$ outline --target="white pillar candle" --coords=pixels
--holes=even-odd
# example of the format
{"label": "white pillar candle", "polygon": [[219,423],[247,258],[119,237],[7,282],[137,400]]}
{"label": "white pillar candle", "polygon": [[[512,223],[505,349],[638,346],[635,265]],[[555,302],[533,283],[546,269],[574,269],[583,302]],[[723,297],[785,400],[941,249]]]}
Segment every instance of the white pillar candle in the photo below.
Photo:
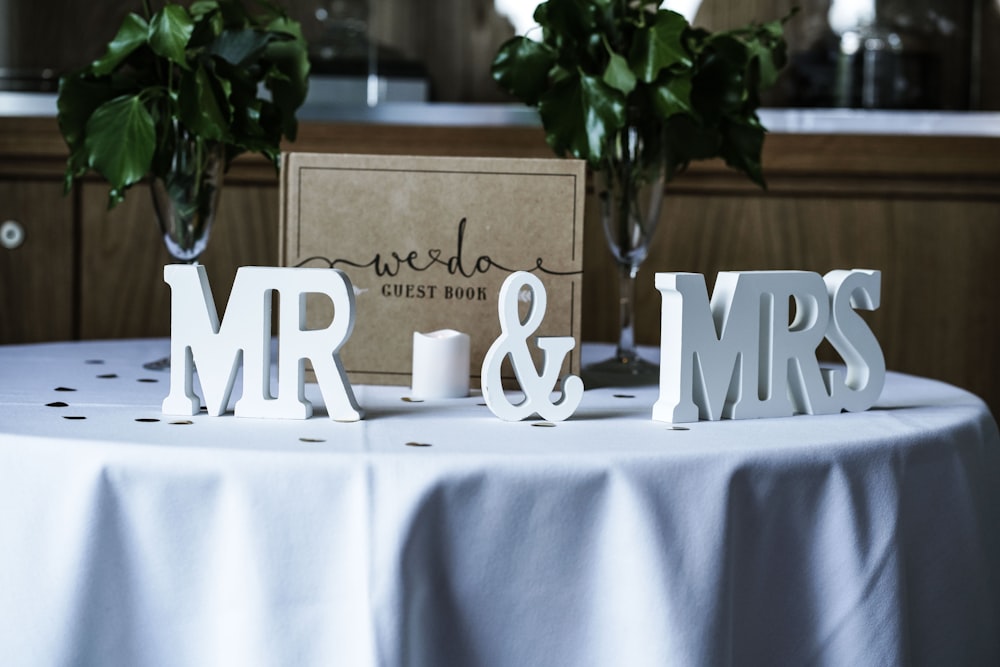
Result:
{"label": "white pillar candle", "polygon": [[424,334],[416,331],[413,336],[412,392],[415,398],[425,398],[429,399],[465,397],[469,395],[470,363],[470,339],[468,335],[454,330],[447,329]]}

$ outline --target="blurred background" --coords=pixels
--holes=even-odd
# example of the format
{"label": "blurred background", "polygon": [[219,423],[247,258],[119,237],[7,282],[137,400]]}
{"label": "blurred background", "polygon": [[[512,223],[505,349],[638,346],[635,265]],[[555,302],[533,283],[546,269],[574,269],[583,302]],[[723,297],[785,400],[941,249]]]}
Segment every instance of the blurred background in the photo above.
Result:
{"label": "blurred background", "polygon": [[[681,0],[664,3],[686,15],[696,25],[715,30],[779,18],[797,5],[801,11],[787,27],[791,59],[780,85],[769,95],[766,106],[944,110],[1000,110],[1000,78],[994,74],[1000,64],[1000,0]],[[401,101],[492,103],[507,101],[489,77],[489,65],[499,45],[514,34],[530,33],[535,0],[284,0],[280,3],[301,23],[311,45],[314,68],[311,102],[349,105]],[[128,10],[141,12],[141,1],[101,0],[55,0],[43,3],[32,0],[0,0],[0,91],[54,91],[60,73],[78,67],[99,55]]]}

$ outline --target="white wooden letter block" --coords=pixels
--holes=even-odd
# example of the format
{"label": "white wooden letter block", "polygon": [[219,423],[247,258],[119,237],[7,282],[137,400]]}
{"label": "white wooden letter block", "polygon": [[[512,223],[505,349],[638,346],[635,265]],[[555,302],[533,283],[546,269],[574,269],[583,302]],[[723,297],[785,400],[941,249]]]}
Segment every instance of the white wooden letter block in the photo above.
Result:
{"label": "white wooden letter block", "polygon": [[[236,417],[306,419],[312,415],[312,405],[304,396],[305,360],[310,359],[331,420],[356,421],[363,417],[338,354],[353,330],[355,315],[354,291],[345,273],[331,269],[256,267],[239,267],[221,327],[204,266],[171,264],[164,267],[164,278],[171,288],[171,347],[170,392],[161,406],[164,414],[193,415],[199,410],[199,401],[193,390],[193,375],[195,364],[208,413],[215,416],[225,413],[241,361],[244,367],[242,396],[235,404]],[[333,302],[335,315],[328,329],[305,330],[305,298],[308,293],[326,294]],[[278,396],[271,395],[270,376],[271,301],[273,292],[280,293],[278,357]]]}
{"label": "white wooden letter block", "polygon": [[[797,413],[818,414],[865,410],[878,398],[884,383],[885,361],[873,333],[853,309],[876,309],[879,304],[880,273],[875,271],[833,271],[824,278],[813,272],[789,271],[721,272],[710,302],[702,274],[680,273],[656,273],[656,286],[662,296],[660,396],[653,409],[653,419],[669,422],[787,416]],[[820,368],[814,352],[826,336],[847,364],[846,379],[839,372]]]}
{"label": "white wooden letter block", "polygon": [[846,377],[842,377],[840,371],[824,371],[825,379],[829,389],[845,410],[853,412],[866,410],[872,406],[881,394],[885,380],[886,367],[883,353],[877,339],[857,310],[875,311],[880,306],[881,284],[881,274],[877,271],[853,270],[834,270],[824,276],[831,302],[831,325],[826,337],[846,364]]}
{"label": "white wooden letter block", "polygon": [[[562,394],[555,402],[551,398],[563,360],[576,344],[572,337],[549,337],[537,339],[537,345],[544,352],[542,373],[538,375],[528,347],[528,338],[541,325],[546,307],[546,294],[544,286],[535,275],[522,271],[511,274],[502,285],[499,295],[498,307],[501,329],[501,334],[489,349],[483,360],[481,379],[482,392],[488,407],[499,418],[508,421],[520,421],[536,413],[550,421],[562,421],[572,415],[582,399],[584,388],[582,380],[578,376],[568,375],[562,378]],[[501,364],[508,354],[514,371],[525,397],[520,403],[514,404],[507,398],[502,385]],[[532,293],[531,306],[526,318],[522,323],[518,310],[519,293],[526,287]]]}

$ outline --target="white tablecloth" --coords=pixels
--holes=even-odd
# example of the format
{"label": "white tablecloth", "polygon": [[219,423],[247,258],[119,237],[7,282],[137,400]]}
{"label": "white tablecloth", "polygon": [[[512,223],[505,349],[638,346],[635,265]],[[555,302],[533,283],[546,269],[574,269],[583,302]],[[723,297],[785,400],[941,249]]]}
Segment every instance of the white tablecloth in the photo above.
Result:
{"label": "white tablecloth", "polygon": [[168,378],[140,367],[166,351],[166,341],[136,341],[0,347],[0,663],[15,666],[445,666],[992,665],[1000,664],[1000,448],[996,424],[982,402],[964,391],[925,379],[889,374],[879,405],[868,413],[693,424],[685,431],[649,419],[656,389],[589,389],[575,417],[552,427],[500,422],[478,398],[406,403],[404,387],[355,387],[369,418],[356,424],[334,423],[322,416],[299,423],[198,415],[188,420],[166,417],[158,410]]}

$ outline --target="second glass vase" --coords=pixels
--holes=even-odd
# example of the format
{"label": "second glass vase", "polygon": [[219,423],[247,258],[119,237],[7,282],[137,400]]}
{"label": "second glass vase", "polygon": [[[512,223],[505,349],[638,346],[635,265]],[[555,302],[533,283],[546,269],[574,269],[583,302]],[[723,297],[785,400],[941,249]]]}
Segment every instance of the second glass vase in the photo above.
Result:
{"label": "second glass vase", "polygon": [[646,258],[659,221],[663,200],[666,175],[665,164],[644,160],[642,139],[637,129],[626,126],[619,135],[612,156],[599,173],[595,174],[602,226],[608,247],[613,256],[618,272],[618,298],[619,333],[615,354],[612,358],[590,365],[585,369],[592,379],[601,384],[637,384],[654,383],[658,378],[658,366],[639,355],[635,338],[635,283],[639,267]]}

